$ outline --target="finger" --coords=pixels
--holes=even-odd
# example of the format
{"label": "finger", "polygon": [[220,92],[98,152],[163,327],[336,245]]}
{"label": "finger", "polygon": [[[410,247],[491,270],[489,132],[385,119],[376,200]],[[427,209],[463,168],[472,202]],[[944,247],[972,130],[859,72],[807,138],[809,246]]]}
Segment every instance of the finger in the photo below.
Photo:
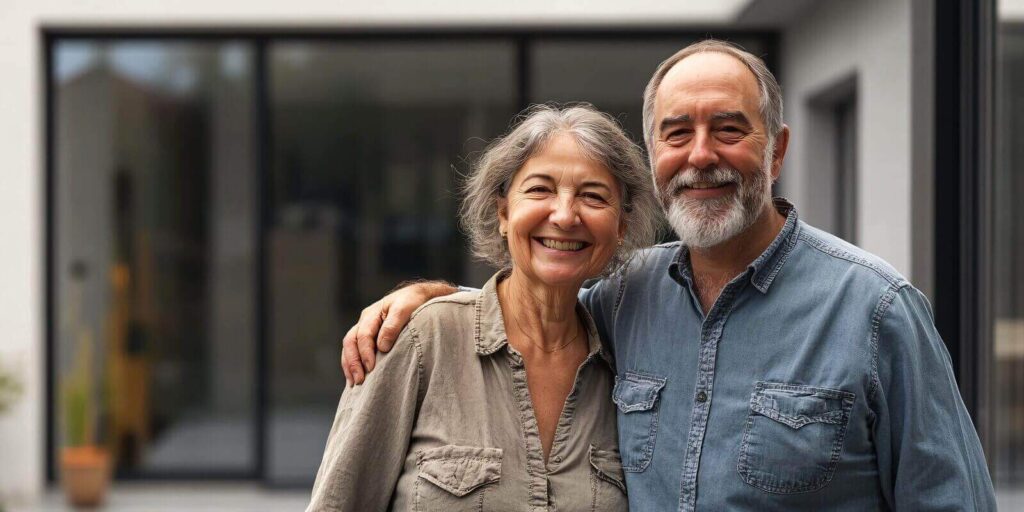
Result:
{"label": "finger", "polygon": [[357,348],[355,343],[351,343],[347,341],[344,344],[342,359],[344,367],[347,373],[351,376],[352,384],[357,385],[362,383],[364,379],[364,372]]}
{"label": "finger", "polygon": [[379,332],[382,321],[383,302],[379,301],[364,310],[359,322],[356,338],[357,361],[361,363],[361,371],[365,373],[371,371],[374,366],[376,355],[376,337]]}
{"label": "finger", "polygon": [[407,301],[397,300],[388,308],[385,317],[382,322],[377,339],[377,348],[382,352],[388,352],[393,348],[394,344],[402,330],[408,322],[412,313],[420,304],[412,304]]}
{"label": "finger", "polygon": [[351,387],[353,383],[352,375],[346,363],[345,345],[355,344],[355,337],[356,325],[353,325],[346,334],[343,339],[340,357],[340,365],[346,380],[347,387]]}

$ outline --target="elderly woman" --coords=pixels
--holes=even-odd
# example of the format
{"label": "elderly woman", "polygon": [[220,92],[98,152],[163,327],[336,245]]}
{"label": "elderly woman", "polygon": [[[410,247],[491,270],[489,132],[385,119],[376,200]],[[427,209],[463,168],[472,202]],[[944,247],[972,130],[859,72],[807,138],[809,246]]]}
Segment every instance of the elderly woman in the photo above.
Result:
{"label": "elderly woman", "polygon": [[588,106],[559,107],[535,106],[511,132],[488,147],[467,182],[461,220],[477,256],[502,269],[478,291],[458,293],[426,303],[414,315],[391,352],[380,357],[378,366],[363,384],[343,394],[316,482],[309,510],[404,510],[453,512],[467,510],[626,510],[627,502],[617,446],[615,407],[610,400],[614,374],[590,316],[576,301],[583,281],[615,270],[634,249],[652,242],[657,208],[641,153],[612,119]]}

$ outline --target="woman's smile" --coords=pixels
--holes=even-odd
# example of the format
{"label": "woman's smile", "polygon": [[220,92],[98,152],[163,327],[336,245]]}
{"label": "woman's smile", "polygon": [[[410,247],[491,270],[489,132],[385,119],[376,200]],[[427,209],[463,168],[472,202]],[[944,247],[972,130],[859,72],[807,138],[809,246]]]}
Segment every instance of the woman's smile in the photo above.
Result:
{"label": "woman's smile", "polygon": [[622,232],[621,213],[621,190],[617,181],[606,167],[585,156],[572,136],[561,134],[552,137],[545,147],[528,160],[512,179],[499,214],[514,268],[538,284],[562,286],[572,284],[577,286],[587,279],[599,275],[614,255]]}
{"label": "woman's smile", "polygon": [[578,252],[592,245],[583,241],[541,237],[534,237],[533,239],[544,247],[550,249],[560,252]]}

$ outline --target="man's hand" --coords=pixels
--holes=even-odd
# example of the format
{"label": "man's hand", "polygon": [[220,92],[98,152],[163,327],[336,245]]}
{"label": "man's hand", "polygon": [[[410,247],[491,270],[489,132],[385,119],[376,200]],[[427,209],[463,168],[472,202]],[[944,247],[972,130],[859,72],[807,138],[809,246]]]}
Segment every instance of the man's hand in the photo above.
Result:
{"label": "man's hand", "polygon": [[377,351],[386,352],[391,349],[399,334],[408,322],[412,314],[418,307],[434,297],[455,293],[458,289],[449,283],[438,281],[425,281],[402,286],[363,310],[357,324],[351,327],[344,338],[341,360],[341,366],[348,385],[361,384],[365,379],[365,374],[373,370]]}

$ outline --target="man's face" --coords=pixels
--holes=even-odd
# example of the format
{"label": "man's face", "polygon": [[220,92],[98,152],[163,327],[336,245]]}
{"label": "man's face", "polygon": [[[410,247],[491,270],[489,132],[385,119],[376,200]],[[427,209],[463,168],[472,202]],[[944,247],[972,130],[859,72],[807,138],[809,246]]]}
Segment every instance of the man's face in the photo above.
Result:
{"label": "man's face", "polygon": [[781,162],[766,131],[759,112],[759,92],[755,77],[740,61],[726,54],[709,52],[692,55],[679,62],[667,73],[659,87],[654,107],[653,168],[655,184],[670,223],[684,244],[698,248],[713,247],[745,231],[762,213],[771,200],[771,184],[777,176]]}

